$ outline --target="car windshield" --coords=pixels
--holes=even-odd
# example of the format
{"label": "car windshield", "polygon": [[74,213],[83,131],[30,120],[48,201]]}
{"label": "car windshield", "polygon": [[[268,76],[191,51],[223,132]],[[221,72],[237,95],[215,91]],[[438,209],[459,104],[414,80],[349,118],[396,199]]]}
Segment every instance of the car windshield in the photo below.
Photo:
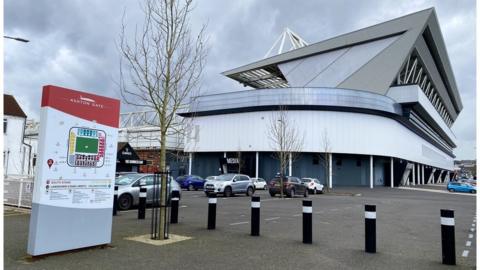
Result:
{"label": "car windshield", "polygon": [[118,185],[127,185],[131,184],[142,176],[143,175],[137,174],[128,174],[119,177],[115,179],[115,184]]}
{"label": "car windshield", "polygon": [[232,180],[232,178],[236,175],[234,174],[223,174],[219,176],[215,179],[213,180],[218,181],[228,181]]}
{"label": "car windshield", "polygon": [[209,176],[205,179],[208,180],[214,180],[218,177],[214,176]]}
{"label": "car windshield", "polygon": [[308,182],[310,182],[312,180],[307,178],[302,178],[301,181],[305,183]]}

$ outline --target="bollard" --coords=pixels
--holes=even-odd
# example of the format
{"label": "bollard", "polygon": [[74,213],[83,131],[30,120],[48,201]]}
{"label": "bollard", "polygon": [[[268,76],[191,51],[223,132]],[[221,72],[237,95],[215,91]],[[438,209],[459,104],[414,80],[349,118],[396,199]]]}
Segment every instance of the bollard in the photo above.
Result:
{"label": "bollard", "polygon": [[365,205],[365,251],[369,253],[376,253],[376,206],[374,205]]}
{"label": "bollard", "polygon": [[454,211],[452,210],[441,209],[441,231],[442,253],[442,263],[448,265],[456,265],[455,248],[455,228]]}
{"label": "bollard", "polygon": [[214,193],[209,195],[208,206],[208,224],[207,229],[209,230],[213,230],[215,229],[216,221],[216,213],[217,195]]}
{"label": "bollard", "polygon": [[138,219],[145,219],[146,205],[147,192],[147,188],[143,187],[140,187],[139,199],[138,214]]}
{"label": "bollard", "polygon": [[312,244],[312,201],[310,200],[303,200],[302,204],[303,220],[303,243],[308,244]]}
{"label": "bollard", "polygon": [[115,186],[114,189],[113,206],[113,216],[116,216],[117,214],[118,197],[118,186]]}
{"label": "bollard", "polygon": [[258,196],[252,196],[251,203],[251,236],[259,236],[260,234],[260,197]]}
{"label": "bollard", "polygon": [[178,222],[178,211],[179,207],[180,193],[178,190],[174,190],[173,192],[172,190],[171,206],[171,210],[170,223],[173,224],[177,224]]}

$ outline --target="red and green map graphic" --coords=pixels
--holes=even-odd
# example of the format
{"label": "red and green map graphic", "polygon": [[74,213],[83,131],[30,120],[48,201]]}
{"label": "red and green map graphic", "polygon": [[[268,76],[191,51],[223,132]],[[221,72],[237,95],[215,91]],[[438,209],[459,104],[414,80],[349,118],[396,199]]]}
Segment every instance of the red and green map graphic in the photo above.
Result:
{"label": "red and green map graphic", "polygon": [[100,130],[86,128],[72,127],[69,133],[68,156],[67,161],[68,165],[74,167],[102,167],[104,162],[105,154],[105,140],[106,134],[104,131]]}

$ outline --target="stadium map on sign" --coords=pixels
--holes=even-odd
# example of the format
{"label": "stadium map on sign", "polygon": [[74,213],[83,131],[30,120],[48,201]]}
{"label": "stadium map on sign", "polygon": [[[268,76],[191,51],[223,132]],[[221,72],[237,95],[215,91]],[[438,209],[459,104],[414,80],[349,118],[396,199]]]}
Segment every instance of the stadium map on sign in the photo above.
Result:
{"label": "stadium map on sign", "polygon": [[76,127],[72,127],[69,133],[68,154],[67,163],[69,166],[76,167],[91,167],[98,168],[103,166],[105,158],[105,153],[106,133],[100,130]]}

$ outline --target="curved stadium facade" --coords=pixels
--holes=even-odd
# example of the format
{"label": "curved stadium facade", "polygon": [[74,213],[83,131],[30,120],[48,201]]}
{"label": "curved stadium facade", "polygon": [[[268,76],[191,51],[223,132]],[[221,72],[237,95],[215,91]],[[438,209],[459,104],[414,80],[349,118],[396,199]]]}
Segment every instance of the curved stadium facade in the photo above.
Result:
{"label": "curved stadium facade", "polygon": [[[242,172],[252,176],[270,179],[279,171],[279,162],[273,158],[273,149],[269,137],[269,119],[280,108],[287,110],[289,119],[293,121],[301,134],[305,134],[301,154],[289,164],[286,174],[302,177],[315,177],[331,186],[351,185],[368,186],[392,186],[422,184],[444,181],[450,178],[453,168],[455,137],[450,128],[463,108],[435,12],[432,8],[290,51],[227,71],[222,74],[252,89],[196,97],[188,110],[179,115],[192,119],[193,132],[185,139],[185,151],[190,153],[190,173],[205,176],[227,171],[229,160],[238,163],[239,156]],[[318,154],[325,152],[324,140],[329,141],[330,167],[327,174]]]}

